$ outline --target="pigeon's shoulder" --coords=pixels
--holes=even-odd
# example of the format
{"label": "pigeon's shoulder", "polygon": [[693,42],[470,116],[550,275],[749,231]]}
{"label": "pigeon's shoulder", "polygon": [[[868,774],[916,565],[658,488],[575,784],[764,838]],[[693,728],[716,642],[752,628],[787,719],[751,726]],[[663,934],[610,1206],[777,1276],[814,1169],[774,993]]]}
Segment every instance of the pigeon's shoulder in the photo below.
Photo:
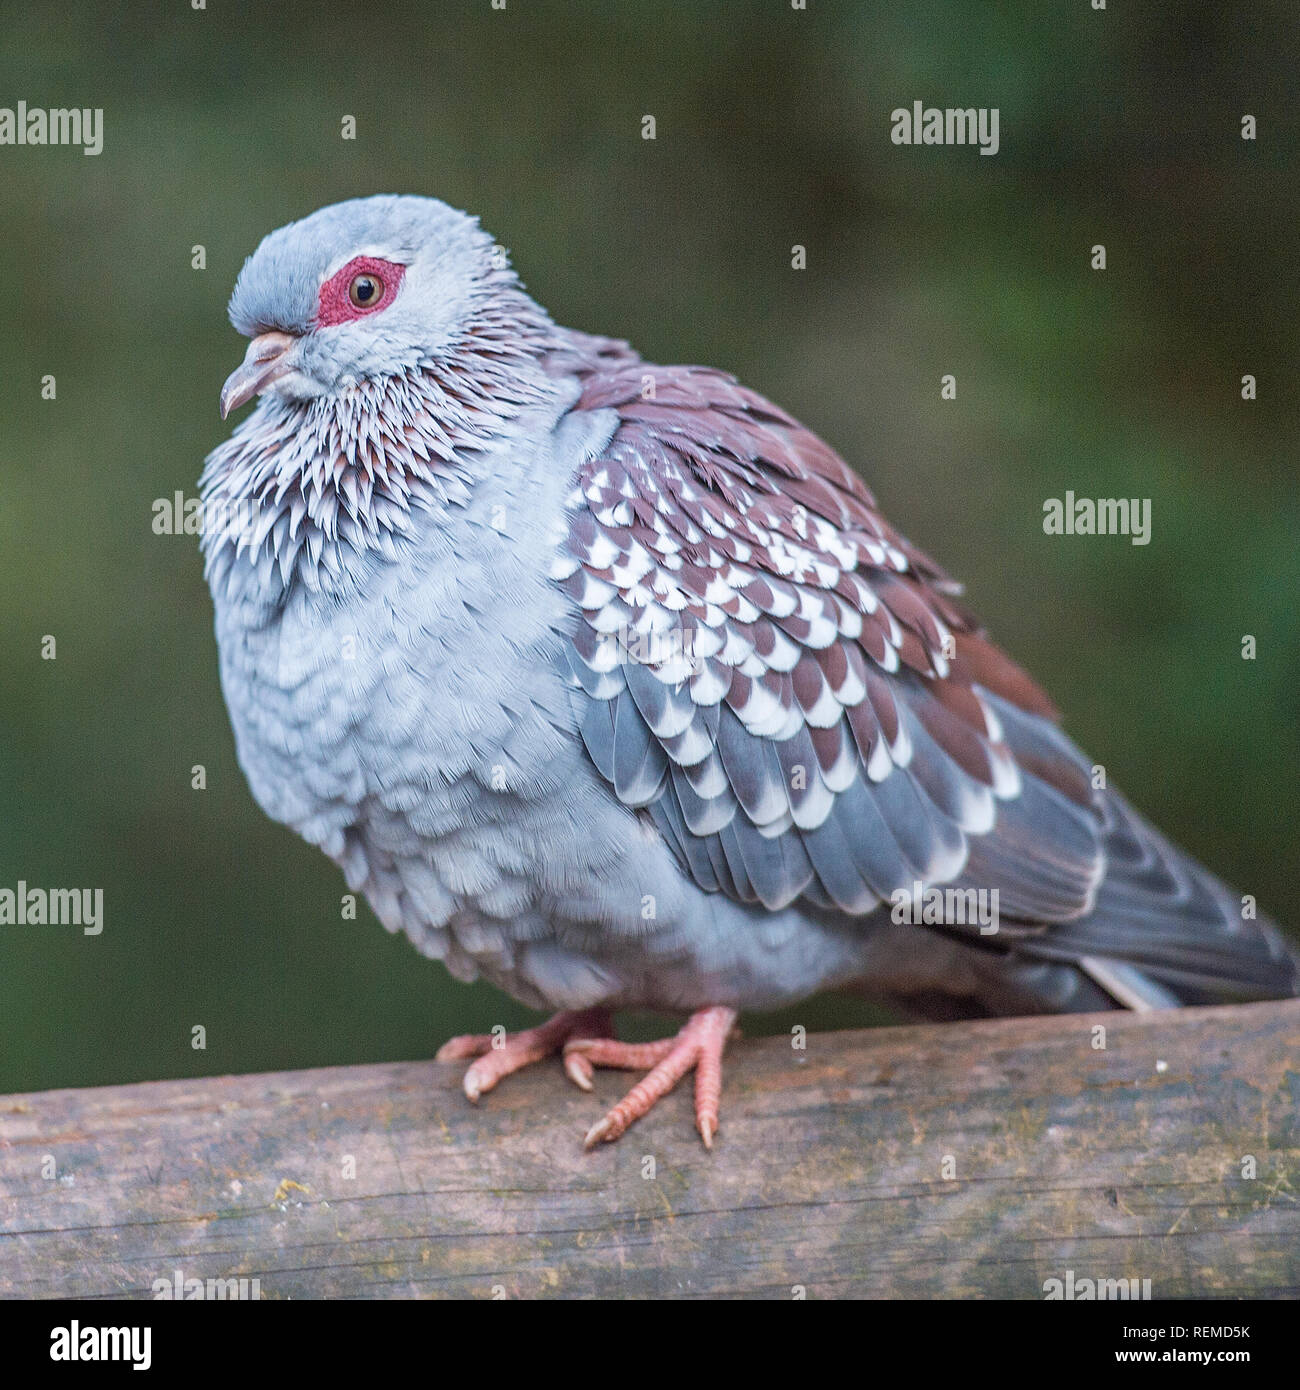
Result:
{"label": "pigeon's shoulder", "polygon": [[1101,821],[1081,755],[1056,728],[1051,704],[1025,673],[986,638],[942,568],[890,526],[869,490],[833,449],[782,409],[717,369],[648,364],[613,340],[589,340],[577,409],[613,413],[617,421],[605,447],[576,468],[567,534],[555,576],[580,613],[569,657],[587,753],[621,801],[646,812],[700,886],[775,910],[796,901],[862,916],[917,883],[1001,884],[1004,914],[1038,921],[1067,919],[1088,910],[1102,874]]}

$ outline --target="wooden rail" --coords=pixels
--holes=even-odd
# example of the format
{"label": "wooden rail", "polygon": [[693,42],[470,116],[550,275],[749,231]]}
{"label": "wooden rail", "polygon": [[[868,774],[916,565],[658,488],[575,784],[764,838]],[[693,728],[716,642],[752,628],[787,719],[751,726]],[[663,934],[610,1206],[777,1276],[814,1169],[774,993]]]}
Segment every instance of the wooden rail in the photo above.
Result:
{"label": "wooden rail", "polygon": [[505,1082],[474,1109],[457,1089],[462,1066],[405,1063],[56,1091],[0,1099],[0,1297],[147,1297],[210,1280],[257,1279],[261,1297],[382,1296],[544,1297],[646,1296],[1042,1298],[1052,1279],[1083,1297],[1089,1280],[1150,1279],[1152,1297],[1300,1295],[1300,1001],[1158,1014],[1051,1017],[809,1035],[804,1052],[782,1037],[735,1043],[728,1051],[721,1133],[711,1156],[694,1135],[686,1084],[616,1144],[584,1155],[579,1141],[593,1118],[629,1084],[624,1073],[598,1073],[596,1097],[577,1092],[554,1061]]}

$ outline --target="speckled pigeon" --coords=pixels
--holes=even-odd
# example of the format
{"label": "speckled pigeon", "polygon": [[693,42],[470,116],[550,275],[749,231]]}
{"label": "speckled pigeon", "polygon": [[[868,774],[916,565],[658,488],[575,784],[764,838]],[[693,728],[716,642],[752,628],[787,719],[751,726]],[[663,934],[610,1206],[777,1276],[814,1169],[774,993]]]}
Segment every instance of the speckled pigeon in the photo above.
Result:
{"label": "speckled pigeon", "polygon": [[[530,297],[478,221],[428,197],[377,196],[331,205],[268,236],[242,268],[230,305],[231,322],[253,342],[221,393],[223,415],[260,393],[261,403],[205,463],[203,540],[224,686],[241,765],[262,808],[333,857],[382,922],[466,981],[481,975],[552,1019],[506,1039],[454,1038],[439,1057],[474,1058],[463,1083],[471,1100],[531,1061],[559,1052],[573,1081],[590,1089],[595,1065],[645,1070],[645,1078],[589,1132],[587,1145],[614,1138],[694,1069],[697,1128],[708,1145],[717,1131],[723,1050],[740,1008],[773,1009],[829,987],[853,987],[925,1018],[1170,1006],[1295,994],[1298,964],[1275,930],[1145,823],[1114,790],[1095,789],[1091,764],[1060,730],[1050,702],[958,603],[959,587],[883,518],[871,494],[834,451],[782,409],[713,368],[649,365],[625,343],[558,327]],[[611,1012],[626,1007],[690,1016],[676,1037],[648,1045],[617,1042]],[[997,891],[996,922],[975,921],[960,905]],[[943,913],[922,910],[942,888]]]}

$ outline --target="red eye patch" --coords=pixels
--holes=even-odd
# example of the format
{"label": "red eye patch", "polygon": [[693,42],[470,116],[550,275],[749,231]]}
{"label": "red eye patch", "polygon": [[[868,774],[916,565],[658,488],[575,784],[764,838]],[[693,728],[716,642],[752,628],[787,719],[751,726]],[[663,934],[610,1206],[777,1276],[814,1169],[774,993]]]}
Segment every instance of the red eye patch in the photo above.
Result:
{"label": "red eye patch", "polygon": [[[372,257],[358,256],[344,266],[321,286],[315,327],[333,326],[366,317],[385,308],[392,302],[401,286],[406,269],[403,265]],[[354,295],[352,285],[359,277],[368,277],[374,284],[361,283]],[[379,286],[379,292],[374,294],[374,285]],[[367,301],[367,292],[374,297]]]}

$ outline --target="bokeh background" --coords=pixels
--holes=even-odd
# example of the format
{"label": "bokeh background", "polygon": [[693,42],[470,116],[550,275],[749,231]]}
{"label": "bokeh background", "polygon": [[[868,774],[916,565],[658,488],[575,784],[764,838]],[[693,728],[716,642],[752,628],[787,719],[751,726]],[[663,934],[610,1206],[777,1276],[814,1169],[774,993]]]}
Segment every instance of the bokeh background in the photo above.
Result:
{"label": "bokeh background", "polygon": [[[241,262],[267,231],[337,199],[380,191],[429,193],[478,212],[559,322],[632,339],[650,359],[723,365],[819,430],[866,476],[895,524],[967,582],[971,605],[1057,699],[1072,733],[1138,806],[1207,863],[1294,925],[1300,654],[1297,441],[1297,11],[1291,0],[1149,6],[906,0],[872,3],[507,3],[236,5],[174,1],[123,6],[4,6],[0,105],[104,107],[104,153],[0,146],[0,716],[0,885],[102,886],[107,925],[96,939],[64,927],[0,927],[0,1090],[430,1055],[447,1034],[531,1017],[488,987],[460,987],[370,916],[340,920],[340,872],[257,810],[234,759],[195,538],[152,533],[152,500],[194,490],[204,455],[225,435],[216,394],[243,351],[224,306]],[[1041,504],[1065,493],[1153,498],[1153,542],[1045,536]],[[1001,152],[891,144],[889,111],[913,102],[1001,109]],[[842,1026],[880,1020],[859,1002],[823,999],[747,1027]],[[1242,402],[1240,377],[1257,376],[1259,400]],[[1106,272],[1089,269],[1092,244],[1106,244]],[[1240,139],[1242,114],[1258,117],[1258,140]],[[939,399],[946,372],[958,377],[958,400]],[[1241,659],[1244,633],[1258,637],[1258,659]],[[807,269],[791,270],[793,244],[807,246]],[[206,766],[207,790],[191,790],[192,765]],[[342,116],[356,116],[357,140],[340,139]]]}

